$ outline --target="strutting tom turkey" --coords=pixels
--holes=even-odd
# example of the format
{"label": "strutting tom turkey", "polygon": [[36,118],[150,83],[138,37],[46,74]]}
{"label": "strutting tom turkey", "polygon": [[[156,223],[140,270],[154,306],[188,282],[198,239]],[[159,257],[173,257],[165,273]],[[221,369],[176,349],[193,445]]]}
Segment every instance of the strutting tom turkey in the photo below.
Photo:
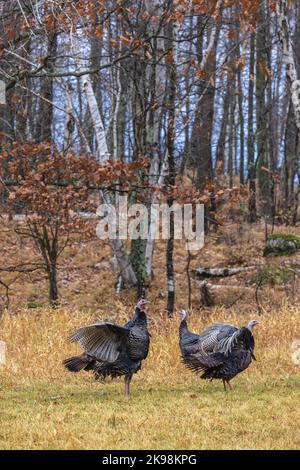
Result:
{"label": "strutting tom turkey", "polygon": [[182,318],[179,330],[179,340],[182,357],[184,363],[188,368],[197,373],[201,373],[201,378],[206,379],[222,379],[225,390],[227,385],[231,389],[231,385],[229,381],[242,371],[247,369],[253,358],[255,361],[254,350],[253,327],[259,323],[255,320],[251,320],[246,327],[238,328],[230,324],[220,323],[212,325],[199,335],[189,331],[186,319],[186,312],[182,310],[179,312]]}
{"label": "strutting tom turkey", "polygon": [[137,304],[133,318],[123,326],[108,322],[100,322],[78,329],[70,336],[71,342],[78,341],[84,350],[83,354],[66,359],[63,363],[68,370],[72,372],[87,371],[92,370],[96,378],[101,379],[109,376],[113,378],[124,376],[125,380],[125,395],[129,396],[129,387],[133,374],[140,370],[142,361],[147,357],[149,348],[150,338],[147,325],[147,317],[144,309],[145,305],[149,303],[146,299],[141,299]]}

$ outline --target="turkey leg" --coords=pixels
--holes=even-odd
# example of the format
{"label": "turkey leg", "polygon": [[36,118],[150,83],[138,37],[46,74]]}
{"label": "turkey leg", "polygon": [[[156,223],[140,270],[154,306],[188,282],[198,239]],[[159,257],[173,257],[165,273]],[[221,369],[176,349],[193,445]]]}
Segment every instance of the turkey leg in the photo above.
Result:
{"label": "turkey leg", "polygon": [[230,380],[222,379],[225,391],[227,392],[228,388],[227,390],[227,385],[230,391],[231,390],[232,392],[233,388],[232,386],[229,381]]}
{"label": "turkey leg", "polygon": [[130,393],[130,386],[131,376],[126,376],[125,379],[125,396],[128,397],[129,397]]}
{"label": "turkey leg", "polygon": [[226,382],[228,386],[231,391],[233,390],[233,388],[228,379]]}

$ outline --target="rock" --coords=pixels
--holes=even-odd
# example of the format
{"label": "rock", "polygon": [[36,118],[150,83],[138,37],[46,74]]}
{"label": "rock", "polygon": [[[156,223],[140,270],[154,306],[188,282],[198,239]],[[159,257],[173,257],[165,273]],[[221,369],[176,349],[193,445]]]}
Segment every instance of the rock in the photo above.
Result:
{"label": "rock", "polygon": [[300,237],[290,234],[272,234],[267,240],[263,253],[264,257],[277,256],[287,256],[295,253],[300,247]]}
{"label": "rock", "polygon": [[118,268],[117,261],[115,257],[114,257],[109,260],[101,260],[94,264],[94,268],[101,270],[112,270],[115,272],[116,272]]}
{"label": "rock", "polygon": [[94,266],[94,268],[101,270],[110,269],[110,267],[111,267],[109,262],[107,261],[100,261],[102,262],[97,262]]}

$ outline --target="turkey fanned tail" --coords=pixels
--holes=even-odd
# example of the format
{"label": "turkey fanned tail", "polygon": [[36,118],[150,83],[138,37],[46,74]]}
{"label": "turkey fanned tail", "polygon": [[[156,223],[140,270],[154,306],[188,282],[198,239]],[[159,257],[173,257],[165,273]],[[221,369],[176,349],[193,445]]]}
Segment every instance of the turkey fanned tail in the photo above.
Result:
{"label": "turkey fanned tail", "polygon": [[207,370],[207,369],[219,366],[224,363],[224,358],[222,354],[216,352],[215,354],[203,356],[198,354],[194,355],[182,356],[182,360],[186,367],[194,372],[199,373]]}
{"label": "turkey fanned tail", "polygon": [[70,357],[63,361],[63,364],[69,371],[74,372],[78,372],[82,370],[88,370],[92,369],[93,363],[95,363],[95,360],[94,360],[86,354],[81,354],[81,355]]}

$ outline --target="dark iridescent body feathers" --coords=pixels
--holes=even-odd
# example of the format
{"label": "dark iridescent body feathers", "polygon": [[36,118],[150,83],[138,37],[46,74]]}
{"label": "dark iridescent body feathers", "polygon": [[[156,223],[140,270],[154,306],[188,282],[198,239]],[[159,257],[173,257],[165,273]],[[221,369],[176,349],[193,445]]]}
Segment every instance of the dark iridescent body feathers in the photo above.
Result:
{"label": "dark iridescent body feathers", "polygon": [[230,380],[249,366],[254,356],[254,338],[252,332],[252,328],[246,327],[238,328],[229,324],[215,324],[205,330],[202,334],[198,335],[189,331],[184,314],[179,330],[180,346],[183,361],[186,366],[193,371],[201,374],[201,378],[206,379],[221,379],[226,382]]}

